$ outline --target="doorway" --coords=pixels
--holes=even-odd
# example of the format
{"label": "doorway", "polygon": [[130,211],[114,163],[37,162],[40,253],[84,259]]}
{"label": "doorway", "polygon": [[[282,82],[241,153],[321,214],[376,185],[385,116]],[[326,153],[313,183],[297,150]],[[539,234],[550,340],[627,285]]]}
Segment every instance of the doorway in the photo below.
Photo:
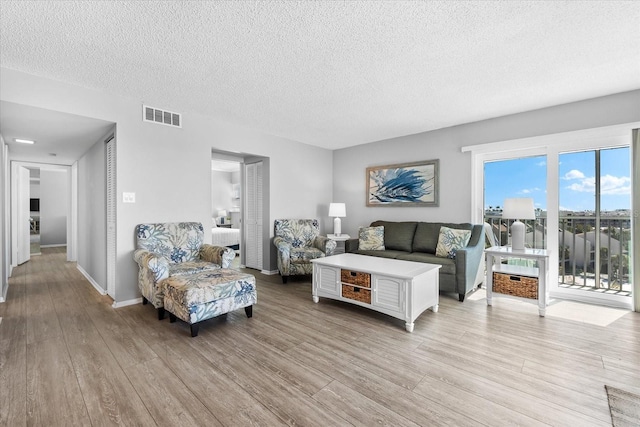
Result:
{"label": "doorway", "polygon": [[269,215],[269,159],[265,157],[212,150],[212,207],[212,244],[220,246],[229,246],[236,250],[237,258],[236,266],[258,269],[265,273],[269,271],[271,262]]}
{"label": "doorway", "polygon": [[32,253],[32,242],[37,239],[39,247],[50,247],[65,246],[68,253],[73,247],[74,243],[71,237],[71,203],[77,203],[76,194],[71,193],[72,170],[69,166],[50,164],[12,161],[11,212],[11,229],[18,231],[12,234],[12,254],[11,263],[13,267],[28,261]]}

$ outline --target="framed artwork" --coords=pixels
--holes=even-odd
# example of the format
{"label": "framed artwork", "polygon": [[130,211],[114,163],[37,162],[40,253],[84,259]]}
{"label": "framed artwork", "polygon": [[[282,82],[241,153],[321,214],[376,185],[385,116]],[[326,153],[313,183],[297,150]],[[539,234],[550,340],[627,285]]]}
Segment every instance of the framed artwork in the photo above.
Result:
{"label": "framed artwork", "polygon": [[425,161],[384,166],[368,167],[366,173],[367,206],[405,206],[409,207],[428,206],[437,207],[439,203],[439,159]]}

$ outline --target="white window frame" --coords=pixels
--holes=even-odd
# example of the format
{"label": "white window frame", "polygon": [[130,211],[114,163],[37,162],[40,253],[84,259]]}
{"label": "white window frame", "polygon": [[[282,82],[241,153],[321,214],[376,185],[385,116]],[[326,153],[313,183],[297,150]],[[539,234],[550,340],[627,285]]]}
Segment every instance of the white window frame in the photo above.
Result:
{"label": "white window frame", "polygon": [[[626,124],[518,139],[462,147],[462,152],[471,152],[472,157],[471,172],[471,210],[471,218],[474,223],[482,224],[484,220],[484,162],[546,155],[547,167],[547,229],[559,228],[559,166],[559,157],[561,153],[623,147],[632,147],[632,130],[640,127],[640,121]],[[592,292],[561,288],[558,284],[558,250],[558,233],[548,233],[547,238],[547,248],[551,250],[549,265],[549,290],[551,298],[560,298],[623,308],[633,310],[633,298],[616,295],[602,294],[596,295]],[[634,279],[634,294],[640,293],[640,283]],[[634,249],[631,253],[632,257],[639,256]],[[634,181],[631,186],[640,185]],[[630,171],[634,170],[630,164]]]}

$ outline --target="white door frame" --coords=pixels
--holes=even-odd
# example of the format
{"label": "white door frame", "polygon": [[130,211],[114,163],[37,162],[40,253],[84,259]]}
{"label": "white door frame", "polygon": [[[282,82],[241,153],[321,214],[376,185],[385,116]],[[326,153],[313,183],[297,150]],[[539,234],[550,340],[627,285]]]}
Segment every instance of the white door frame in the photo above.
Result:
{"label": "white door frame", "polygon": [[77,192],[70,191],[72,188],[71,183],[77,180],[77,169],[70,166],[19,161],[11,161],[11,237],[11,266],[16,268],[18,257],[18,220],[18,201],[17,176],[19,167],[36,168],[43,170],[63,170],[68,172],[69,181],[68,184],[70,192],[69,203],[67,207],[67,254],[75,254],[77,243],[77,233],[72,233],[76,226],[77,215],[72,215],[72,206],[77,206]]}

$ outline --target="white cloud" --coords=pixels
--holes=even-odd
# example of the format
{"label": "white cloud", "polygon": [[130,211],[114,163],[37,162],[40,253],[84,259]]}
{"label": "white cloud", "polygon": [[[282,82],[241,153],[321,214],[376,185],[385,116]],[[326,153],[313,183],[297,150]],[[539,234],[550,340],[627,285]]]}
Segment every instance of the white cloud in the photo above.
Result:
{"label": "white cloud", "polygon": [[[629,195],[631,191],[631,181],[629,177],[617,177],[609,175],[601,176],[600,189],[602,195]],[[565,188],[573,191],[594,194],[595,192],[595,177],[573,178],[581,180],[572,184]],[[571,173],[571,170],[565,177]]]}
{"label": "white cloud", "polygon": [[628,177],[616,177],[609,175],[605,175],[601,177],[601,193],[609,195],[627,195],[631,193],[631,179]]}
{"label": "white cloud", "polygon": [[541,167],[547,166],[546,165],[546,160],[543,160],[539,162],[535,165]]}
{"label": "white cloud", "polygon": [[585,178],[585,175],[581,171],[574,169],[568,172],[567,172],[563,178],[567,180],[577,179],[581,179]]}
{"label": "white cloud", "polygon": [[535,187],[533,188],[527,189],[523,189],[517,192],[519,194],[529,194],[542,191],[543,190],[537,187]]}

